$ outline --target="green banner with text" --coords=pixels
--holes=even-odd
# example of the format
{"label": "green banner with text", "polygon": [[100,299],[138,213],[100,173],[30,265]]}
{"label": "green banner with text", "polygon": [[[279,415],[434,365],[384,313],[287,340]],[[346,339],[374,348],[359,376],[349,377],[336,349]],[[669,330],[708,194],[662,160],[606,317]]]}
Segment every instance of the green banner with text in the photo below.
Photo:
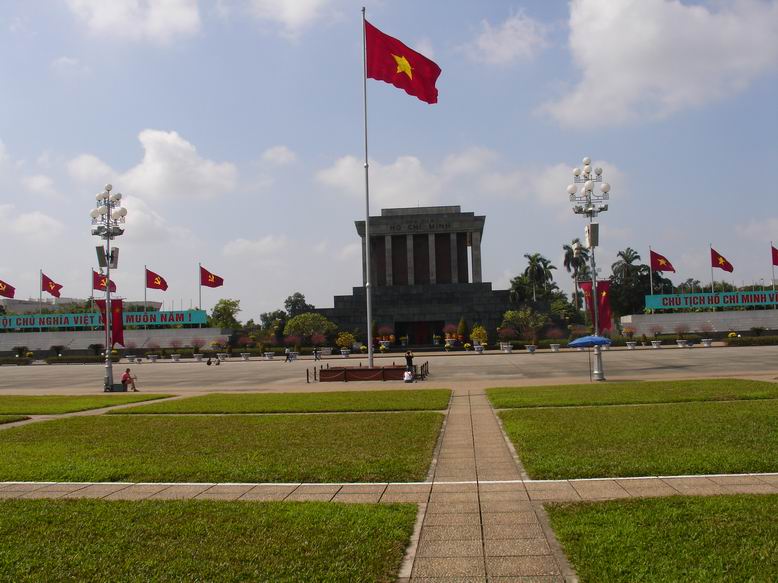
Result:
{"label": "green banner with text", "polygon": [[[97,312],[68,314],[69,313],[43,314],[7,315],[0,316],[0,330],[26,330],[60,328],[70,328],[87,329],[103,326],[102,316]],[[127,312],[123,314],[124,327],[136,326],[169,327],[179,325],[195,325],[207,323],[207,316],[204,310],[185,310],[183,311]]]}
{"label": "green banner with text", "polygon": [[774,306],[778,304],[778,293],[771,291],[749,291],[745,292],[727,292],[705,293],[645,295],[645,308],[654,310],[675,309],[711,308],[719,307],[724,308],[766,306]]}

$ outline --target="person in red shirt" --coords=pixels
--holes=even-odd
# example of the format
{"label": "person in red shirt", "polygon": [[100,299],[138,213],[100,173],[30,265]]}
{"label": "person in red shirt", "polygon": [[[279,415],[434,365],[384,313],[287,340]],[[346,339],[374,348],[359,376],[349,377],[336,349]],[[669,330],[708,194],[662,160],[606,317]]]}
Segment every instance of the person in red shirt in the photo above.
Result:
{"label": "person in red shirt", "polygon": [[138,391],[135,384],[135,377],[132,376],[130,368],[127,368],[121,378],[121,382],[124,386],[126,390],[130,388],[135,392],[139,392]]}

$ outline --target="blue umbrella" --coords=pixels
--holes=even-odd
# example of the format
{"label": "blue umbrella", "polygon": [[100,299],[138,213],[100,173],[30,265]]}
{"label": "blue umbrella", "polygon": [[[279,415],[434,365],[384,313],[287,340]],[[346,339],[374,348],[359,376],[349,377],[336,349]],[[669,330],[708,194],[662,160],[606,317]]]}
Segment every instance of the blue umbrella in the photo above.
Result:
{"label": "blue umbrella", "polygon": [[573,348],[598,346],[609,345],[611,344],[611,340],[607,338],[599,336],[593,335],[581,337],[569,343],[568,346]]}

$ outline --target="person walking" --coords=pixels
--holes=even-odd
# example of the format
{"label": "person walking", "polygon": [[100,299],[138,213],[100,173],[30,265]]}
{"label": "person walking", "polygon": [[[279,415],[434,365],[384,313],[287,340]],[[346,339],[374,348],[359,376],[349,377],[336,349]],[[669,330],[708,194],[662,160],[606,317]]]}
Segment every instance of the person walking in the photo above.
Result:
{"label": "person walking", "polygon": [[283,362],[292,362],[291,355],[291,350],[287,347],[285,350],[285,361]]}
{"label": "person walking", "polygon": [[318,361],[321,360],[321,356],[318,347],[314,347],[313,350],[314,361]]}
{"label": "person walking", "polygon": [[414,369],[413,360],[414,356],[411,350],[409,350],[405,352],[406,370],[413,371]]}

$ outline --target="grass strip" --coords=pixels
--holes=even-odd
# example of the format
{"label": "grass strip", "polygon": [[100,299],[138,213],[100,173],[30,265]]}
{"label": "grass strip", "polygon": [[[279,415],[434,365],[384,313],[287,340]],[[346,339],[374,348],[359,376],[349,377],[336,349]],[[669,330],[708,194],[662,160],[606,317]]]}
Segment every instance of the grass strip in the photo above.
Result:
{"label": "grass strip", "polygon": [[319,415],[237,416],[105,416],[74,417],[33,424],[0,432],[0,481],[37,481],[265,482],[303,481],[307,482],[402,481],[422,480],[426,475],[443,418],[440,413],[417,412],[413,413],[366,413]]}
{"label": "grass strip", "polygon": [[388,582],[395,579],[417,515],[415,505],[374,505],[301,502],[132,501],[64,500],[1,500],[0,505],[0,580],[17,582],[82,581],[102,582],[123,581],[365,581]]}
{"label": "grass strip", "polygon": [[387,411],[420,410],[445,410],[448,406],[451,390],[443,389],[431,390],[401,390],[321,392],[311,393],[267,393],[211,394],[162,403],[155,403],[139,408],[115,411],[124,414],[163,414],[167,413],[206,414],[270,413]]}
{"label": "grass strip", "polygon": [[73,396],[58,395],[26,396],[6,395],[0,396],[0,415],[49,415],[62,414],[124,404],[158,399],[172,396],[161,394],[147,394],[108,394]]}
{"label": "grass strip", "polygon": [[28,419],[30,418],[26,416],[14,415],[0,415],[0,424],[5,424]]}
{"label": "grass strip", "polygon": [[737,379],[708,379],[702,380],[628,382],[506,388],[493,388],[486,391],[493,406],[498,409],[549,406],[566,406],[655,403],[705,401],[767,399],[778,398],[778,383]]}
{"label": "grass strip", "polygon": [[778,580],[778,495],[734,495],[706,497],[678,497],[553,505],[547,507],[553,528],[582,582],[650,581],[654,583],[770,581]]}
{"label": "grass strip", "polygon": [[529,475],[536,479],[559,479],[630,476],[757,472],[772,472],[778,470],[778,401],[719,402],[663,404],[628,407],[597,407],[530,409],[515,409],[499,413],[507,433]]}

